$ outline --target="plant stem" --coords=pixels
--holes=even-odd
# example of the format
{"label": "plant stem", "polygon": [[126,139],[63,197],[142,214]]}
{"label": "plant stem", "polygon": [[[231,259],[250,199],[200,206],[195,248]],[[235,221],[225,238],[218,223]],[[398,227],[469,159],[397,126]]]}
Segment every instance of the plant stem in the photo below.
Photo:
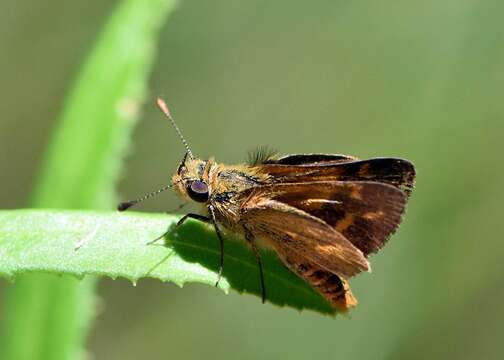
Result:
{"label": "plant stem", "polygon": [[[31,203],[33,207],[58,208],[109,209],[114,205],[115,196],[114,189],[121,165],[121,159],[138,115],[138,111],[146,92],[146,85],[155,54],[155,45],[161,24],[175,4],[174,0],[123,0],[113,13],[78,75],[50,144]],[[9,288],[6,295],[3,333],[0,339],[0,358],[21,360],[52,359],[77,359],[83,356],[83,342],[93,314],[94,279],[79,280],[68,277],[57,277],[40,274],[25,274],[17,279]]]}

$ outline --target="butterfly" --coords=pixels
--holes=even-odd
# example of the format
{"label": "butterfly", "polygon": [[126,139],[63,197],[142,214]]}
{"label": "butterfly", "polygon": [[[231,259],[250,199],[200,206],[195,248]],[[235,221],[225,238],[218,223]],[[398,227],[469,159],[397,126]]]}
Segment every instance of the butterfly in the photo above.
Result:
{"label": "butterfly", "polygon": [[204,205],[202,214],[190,213],[181,218],[177,227],[190,218],[213,224],[220,244],[219,280],[224,266],[224,253],[223,230],[241,235],[255,255],[259,269],[262,300],[266,301],[266,290],[259,248],[263,246],[273,250],[285,265],[325,298],[335,310],[343,312],[356,305],[357,301],[350,289],[347,279],[361,272],[370,271],[369,256],[381,249],[400,224],[415,181],[415,167],[410,161],[398,158],[376,158],[361,160],[351,156],[331,154],[297,154],[280,157],[274,153],[263,149],[251,156],[248,163],[229,165],[218,163],[212,157],[206,160],[195,157],[162,99],[158,99],[157,104],[172,124],[182,140],[186,151],[170,184],[159,190],[132,201],[121,203],[117,208],[122,211],[171,187],[183,198]]}

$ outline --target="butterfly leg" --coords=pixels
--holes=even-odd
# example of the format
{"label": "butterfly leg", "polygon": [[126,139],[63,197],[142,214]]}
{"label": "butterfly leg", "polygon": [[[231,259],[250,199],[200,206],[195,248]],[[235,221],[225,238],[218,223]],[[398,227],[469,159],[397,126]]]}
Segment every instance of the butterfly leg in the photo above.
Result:
{"label": "butterfly leg", "polygon": [[[208,223],[212,223],[211,219],[205,216],[198,214],[193,213],[189,213],[185,215],[176,223],[175,228],[176,228],[180,227],[186,220],[190,218],[198,220],[204,222]],[[147,245],[151,245],[170,234],[173,230],[171,228],[165,232],[161,235],[156,238],[155,239],[148,242]]]}
{"label": "butterfly leg", "polygon": [[212,223],[213,222],[212,219],[206,216],[198,214],[193,213],[189,213],[185,215],[177,222],[176,227],[177,228],[181,226],[186,220],[190,218],[204,222],[208,223]]}
{"label": "butterfly leg", "polygon": [[245,237],[248,243],[250,244],[254,254],[256,258],[259,269],[261,288],[262,303],[265,303],[266,299],[266,290],[264,280],[263,270],[262,265],[260,252],[255,241],[255,237],[254,236],[250,231],[246,230],[245,233]]}
{"label": "butterfly leg", "polygon": [[221,279],[223,271],[224,259],[224,247],[223,236],[217,224],[214,207],[210,204],[208,208],[211,218],[208,218],[209,222],[213,223],[219,242],[220,248],[220,262],[219,266],[218,277],[215,286],[217,287]]}

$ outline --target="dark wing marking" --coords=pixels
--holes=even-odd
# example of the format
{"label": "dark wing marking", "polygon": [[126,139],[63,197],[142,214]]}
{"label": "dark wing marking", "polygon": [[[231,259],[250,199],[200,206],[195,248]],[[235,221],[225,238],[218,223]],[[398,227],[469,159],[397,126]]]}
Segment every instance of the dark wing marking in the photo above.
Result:
{"label": "dark wing marking", "polygon": [[272,200],[260,195],[252,195],[242,207],[242,213],[241,220],[243,225],[256,236],[265,239],[279,254],[285,248],[315,263],[327,271],[349,277],[363,271],[369,270],[369,264],[361,251],[357,248],[342,235],[323,221],[309,214],[277,201]]}
{"label": "dark wing marking", "polygon": [[412,163],[404,159],[392,158],[375,158],[366,160],[330,161],[318,163],[299,165],[271,164],[266,164],[261,167],[262,171],[273,177],[275,182],[280,183],[295,183],[321,181],[374,181],[389,184],[404,191],[409,195],[414,186],[415,176],[415,169]]}
{"label": "dark wing marking", "polygon": [[286,266],[303,279],[309,284],[319,293],[329,301],[333,308],[339,311],[344,312],[357,305],[357,301],[351,291],[347,281],[343,278],[324,269],[304,257],[293,252],[287,247],[283,247],[283,251],[279,252],[279,256]]}
{"label": "dark wing marking", "polygon": [[406,193],[390,185],[376,182],[333,181],[329,182],[322,182],[279,184],[262,186],[255,191],[271,196],[275,200],[293,207],[320,219],[340,233],[367,256],[370,253],[378,251],[385,243],[401,222],[407,200]]}
{"label": "dark wing marking", "polygon": [[350,156],[338,154],[292,154],[275,159],[271,159],[264,162],[267,164],[292,165],[314,165],[315,163],[328,162],[338,162],[356,160],[356,158]]}

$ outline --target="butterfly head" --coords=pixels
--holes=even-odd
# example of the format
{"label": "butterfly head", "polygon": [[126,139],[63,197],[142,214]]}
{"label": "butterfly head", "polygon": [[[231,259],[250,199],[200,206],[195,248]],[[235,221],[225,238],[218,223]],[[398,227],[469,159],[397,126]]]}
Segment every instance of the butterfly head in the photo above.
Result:
{"label": "butterfly head", "polygon": [[208,169],[209,161],[190,157],[187,152],[180,164],[176,173],[172,178],[172,183],[175,190],[181,196],[197,202],[204,203],[208,201],[209,197],[208,174]]}

